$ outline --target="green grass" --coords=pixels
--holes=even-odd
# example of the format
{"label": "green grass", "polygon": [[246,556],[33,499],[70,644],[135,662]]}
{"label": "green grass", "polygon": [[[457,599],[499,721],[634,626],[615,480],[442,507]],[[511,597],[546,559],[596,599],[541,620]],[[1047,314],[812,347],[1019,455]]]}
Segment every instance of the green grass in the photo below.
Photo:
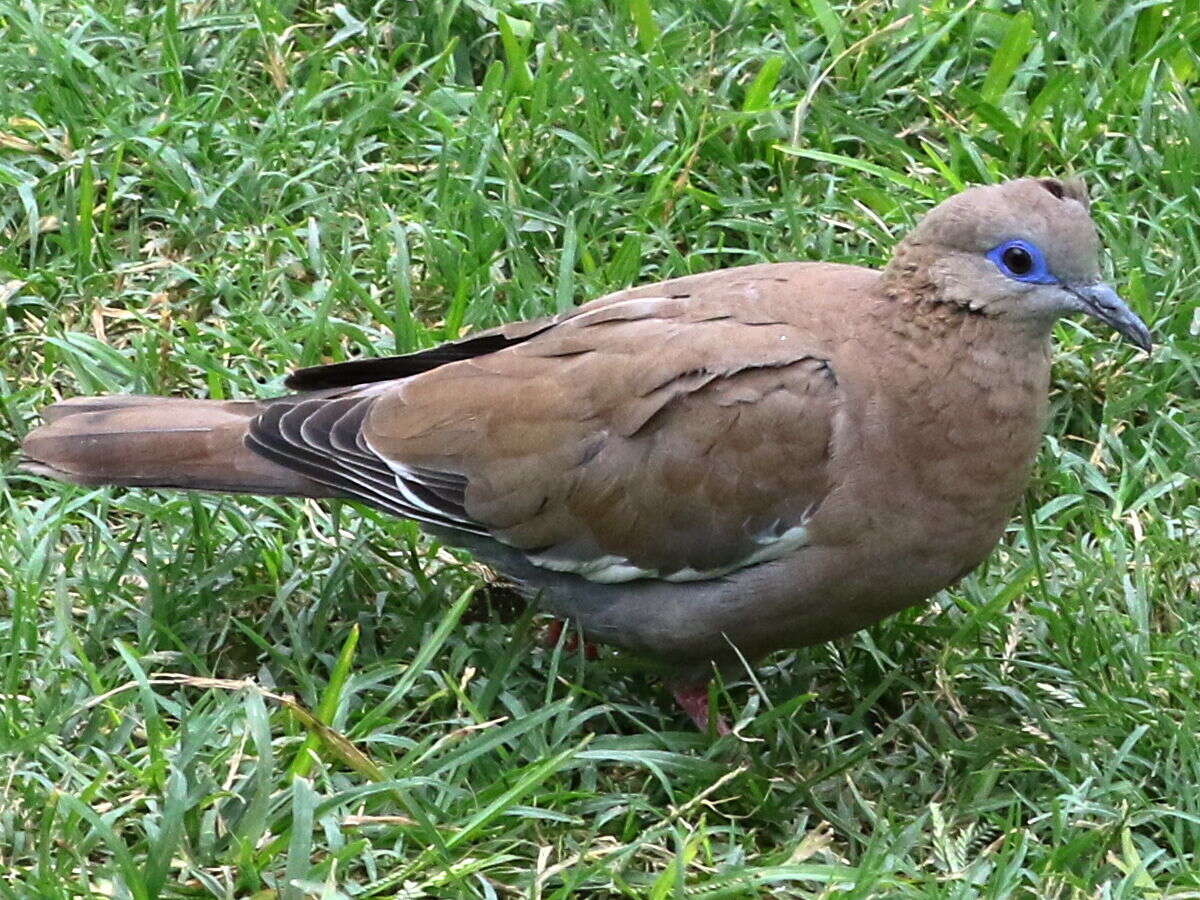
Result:
{"label": "green grass", "polygon": [[[1191,2],[872,3],[699,0],[346,2],[0,0],[0,897],[903,897],[1200,897],[1200,312],[1200,16]],[[785,654],[718,695],[743,737],[713,742],[689,729],[658,686],[614,658],[584,666],[577,654],[534,648],[535,622],[409,525],[349,506],[57,487],[15,473],[10,459],[40,406],[61,396],[109,390],[248,397],[274,393],[289,367],[429,345],[467,329],[550,311],[635,282],[762,260],[819,258],[877,264],[921,211],[963,184],[1066,171],[1088,175],[1116,281],[1160,341],[1151,359],[1075,322],[1060,327],[1050,435],[1024,510],[987,566],[930,605],[833,644]]]}

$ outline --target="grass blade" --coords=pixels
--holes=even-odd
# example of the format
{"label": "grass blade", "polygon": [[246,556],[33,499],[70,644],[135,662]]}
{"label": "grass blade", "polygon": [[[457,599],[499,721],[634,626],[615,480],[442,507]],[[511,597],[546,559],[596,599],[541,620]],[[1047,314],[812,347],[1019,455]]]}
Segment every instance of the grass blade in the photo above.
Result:
{"label": "grass blade", "polygon": [[1012,16],[1001,41],[994,54],[985,77],[980,93],[984,102],[998,106],[1012,82],[1019,67],[1034,44],[1034,27],[1032,15],[1028,10],[1023,10]]}

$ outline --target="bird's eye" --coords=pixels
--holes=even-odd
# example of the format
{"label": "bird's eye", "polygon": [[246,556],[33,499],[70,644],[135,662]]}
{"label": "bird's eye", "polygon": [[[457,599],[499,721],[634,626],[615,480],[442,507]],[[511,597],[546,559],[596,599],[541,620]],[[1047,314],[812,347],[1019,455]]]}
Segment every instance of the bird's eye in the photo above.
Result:
{"label": "bird's eye", "polygon": [[987,256],[1005,276],[1021,282],[1046,284],[1057,282],[1056,278],[1050,273],[1044,257],[1039,248],[1025,240],[1014,239],[1004,242],[988,252]]}
{"label": "bird's eye", "polygon": [[1033,267],[1033,259],[1027,250],[1020,246],[1011,246],[1004,251],[1001,258],[1008,270],[1019,277],[1029,274]]}

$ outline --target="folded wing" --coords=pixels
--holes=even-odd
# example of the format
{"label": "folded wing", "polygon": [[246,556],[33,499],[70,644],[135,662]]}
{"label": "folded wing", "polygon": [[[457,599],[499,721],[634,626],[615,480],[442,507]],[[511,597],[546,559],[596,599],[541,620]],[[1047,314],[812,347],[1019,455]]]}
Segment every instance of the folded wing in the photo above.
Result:
{"label": "folded wing", "polygon": [[[827,468],[838,402],[838,378],[804,331],[726,295],[704,297],[638,296],[594,306],[511,339],[482,336],[479,355],[450,358],[398,381],[378,382],[272,403],[252,424],[248,445],[266,457],[373,505],[449,531],[485,536],[521,550],[533,564],[608,583],[647,578],[683,581],[709,578],[789,552],[807,542],[806,522],[830,490]],[[306,375],[313,387],[337,385],[340,375],[328,380]]]}

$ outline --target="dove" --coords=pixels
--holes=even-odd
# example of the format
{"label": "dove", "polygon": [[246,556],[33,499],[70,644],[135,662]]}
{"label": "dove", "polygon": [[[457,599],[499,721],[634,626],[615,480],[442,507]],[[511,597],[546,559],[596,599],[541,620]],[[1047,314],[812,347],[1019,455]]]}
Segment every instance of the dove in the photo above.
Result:
{"label": "dove", "polygon": [[512,580],[540,609],[572,621],[587,640],[623,648],[650,664],[699,728],[726,731],[724,720],[709,719],[707,679],[779,649],[811,645],[859,630],[953,585],[982,562],[998,542],[1027,483],[1046,419],[1053,325],[1064,315],[1090,315],[1148,352],[1150,331],[1100,275],[1100,244],[1083,184],[1077,179],[1026,178],[963,190],[929,211],[898,244],[883,270],[817,261],[762,264],[703,273],[611,293],[556,317],[510,324],[415,353],[299,369],[285,381],[292,393],[269,399],[219,400],[121,396],[70,399],[50,406],[21,448],[23,470],[67,482],[352,500],[416,522],[437,540],[468,551]]}

